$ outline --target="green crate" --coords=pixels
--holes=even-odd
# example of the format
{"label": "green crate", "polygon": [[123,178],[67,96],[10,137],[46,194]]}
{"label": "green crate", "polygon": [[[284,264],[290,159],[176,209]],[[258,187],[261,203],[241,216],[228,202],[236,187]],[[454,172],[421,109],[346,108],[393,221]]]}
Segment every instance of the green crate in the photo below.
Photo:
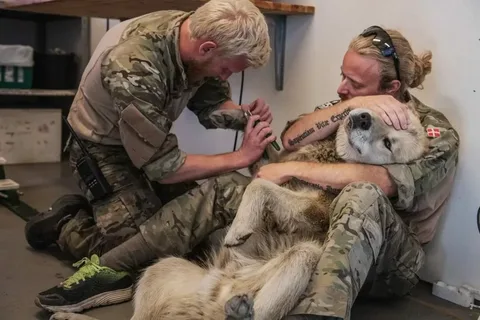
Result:
{"label": "green crate", "polygon": [[9,66],[0,66],[0,88],[9,88],[28,89],[32,88],[33,76],[33,67]]}

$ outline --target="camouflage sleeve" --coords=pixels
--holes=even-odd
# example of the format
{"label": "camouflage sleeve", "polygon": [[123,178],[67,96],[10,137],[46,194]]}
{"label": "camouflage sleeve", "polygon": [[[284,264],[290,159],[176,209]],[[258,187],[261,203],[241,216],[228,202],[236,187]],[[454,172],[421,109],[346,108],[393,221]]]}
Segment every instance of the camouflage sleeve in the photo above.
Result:
{"label": "camouflage sleeve", "polygon": [[400,164],[384,165],[397,185],[398,194],[396,198],[391,200],[396,210],[410,210],[415,205],[414,201],[415,197],[429,192],[445,179],[456,167],[458,160],[458,152],[460,140],[457,132],[451,125],[445,116],[440,112],[429,108],[425,114],[420,113],[425,130],[435,130],[441,133],[439,137],[430,138],[429,150],[423,158],[408,164]]}
{"label": "camouflage sleeve", "polygon": [[[282,131],[280,135],[280,139],[283,140],[283,137],[288,129],[296,122],[304,116],[308,114],[306,113],[302,114],[301,114],[295,119],[287,121],[286,125]],[[334,105],[338,103],[341,100],[332,100],[320,105],[316,106],[313,111],[314,112],[318,110],[326,108]]]}
{"label": "camouflage sleeve", "polygon": [[184,162],[187,155],[178,148],[176,135],[169,133],[173,122],[169,118],[167,112],[164,108],[166,100],[166,70],[158,50],[154,50],[151,40],[139,37],[128,40],[113,49],[103,60],[101,69],[103,85],[110,94],[120,119],[118,124],[120,133],[120,137],[127,153],[135,166],[143,169],[150,179],[154,180],[161,179],[168,174],[177,170]]}
{"label": "camouflage sleeve", "polygon": [[187,106],[198,117],[199,121],[205,128],[210,129],[218,128],[239,130],[243,130],[247,122],[241,110],[236,110],[228,109],[222,110],[218,108],[227,101],[231,100],[231,89],[228,81],[224,81],[214,78],[209,78],[197,91],[193,97],[190,100]]}

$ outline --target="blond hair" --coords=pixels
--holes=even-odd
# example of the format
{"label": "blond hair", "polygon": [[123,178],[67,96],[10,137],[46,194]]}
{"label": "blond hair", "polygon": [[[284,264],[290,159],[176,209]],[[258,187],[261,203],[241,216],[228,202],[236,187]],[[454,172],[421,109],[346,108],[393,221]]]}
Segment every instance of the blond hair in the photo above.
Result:
{"label": "blond hair", "polygon": [[206,39],[216,42],[223,55],[230,57],[242,55],[246,57],[249,65],[255,68],[262,66],[267,63],[271,51],[268,27],[265,18],[258,8],[250,0],[210,0],[195,11],[190,17],[190,32],[192,38],[200,39]]}
{"label": "blond hair", "polygon": [[[432,54],[430,50],[423,52],[419,55],[414,54],[409,42],[401,33],[395,30],[385,29],[391,38],[399,60],[399,73],[401,85],[400,92],[403,95],[408,88],[416,88],[423,89],[422,85],[426,75],[430,73],[432,68],[432,62],[431,64]],[[384,57],[379,50],[372,42],[373,36],[364,37],[360,35],[353,39],[349,45],[349,49],[353,50],[359,54],[371,57],[380,62],[381,73],[380,88],[387,89],[390,83],[397,78],[393,57]]]}

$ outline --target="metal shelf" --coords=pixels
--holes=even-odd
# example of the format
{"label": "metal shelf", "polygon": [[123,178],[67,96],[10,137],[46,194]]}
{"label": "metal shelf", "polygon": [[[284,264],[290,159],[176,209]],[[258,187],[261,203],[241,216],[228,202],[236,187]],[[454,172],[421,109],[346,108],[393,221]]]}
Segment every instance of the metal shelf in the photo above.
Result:
{"label": "metal shelf", "polygon": [[[79,17],[71,16],[60,15],[41,13],[30,12],[26,12],[3,9],[0,5],[0,18],[9,19],[21,20],[25,21],[46,22],[65,20],[79,19]],[[0,0],[0,4],[1,4],[1,0]]]}
{"label": "metal shelf", "polygon": [[[116,18],[118,19],[136,17],[153,11],[174,9],[179,10],[190,11],[194,10],[206,2],[208,0],[112,0],[31,0],[29,1],[22,1],[18,4],[12,3],[6,3],[4,7],[7,9],[31,12],[73,16],[81,17]],[[264,14],[286,15],[313,14],[316,7],[310,6],[298,5],[259,0],[251,0]]]}
{"label": "metal shelf", "polygon": [[[28,0],[17,4],[13,3],[5,4],[5,8],[18,11],[81,17],[116,18],[122,20],[135,17],[151,12],[161,10],[174,10],[192,11],[209,0]],[[257,6],[264,15],[271,17],[274,25],[275,88],[280,91],[283,90],[284,80],[284,68],[286,37],[287,16],[298,15],[312,16],[315,12],[315,6],[310,6],[259,0],[250,0]]]}
{"label": "metal shelf", "polygon": [[53,97],[58,96],[56,97],[65,96],[75,96],[77,90],[60,90],[38,89],[16,89],[0,88],[0,96],[48,96]]}

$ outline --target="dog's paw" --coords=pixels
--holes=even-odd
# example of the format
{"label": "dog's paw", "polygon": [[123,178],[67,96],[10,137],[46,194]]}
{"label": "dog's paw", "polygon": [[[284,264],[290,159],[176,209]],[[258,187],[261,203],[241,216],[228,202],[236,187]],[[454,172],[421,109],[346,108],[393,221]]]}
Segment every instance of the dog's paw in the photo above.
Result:
{"label": "dog's paw", "polygon": [[56,312],[48,319],[51,320],[96,320],[96,319],[85,315],[73,313],[61,312]]}
{"label": "dog's paw", "polygon": [[253,234],[253,230],[249,228],[238,228],[234,226],[236,225],[232,225],[232,227],[227,233],[224,240],[224,245],[228,247],[230,247],[237,246],[242,244]]}
{"label": "dog's paw", "polygon": [[253,299],[245,295],[237,295],[228,300],[225,306],[225,320],[251,320],[254,318]]}

